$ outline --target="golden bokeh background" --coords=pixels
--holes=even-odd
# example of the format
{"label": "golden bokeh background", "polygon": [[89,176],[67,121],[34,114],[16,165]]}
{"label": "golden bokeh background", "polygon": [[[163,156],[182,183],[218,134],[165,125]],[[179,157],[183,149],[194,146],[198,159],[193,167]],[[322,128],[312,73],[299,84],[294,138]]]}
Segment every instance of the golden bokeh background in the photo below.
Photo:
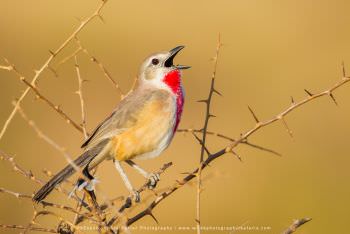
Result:
{"label": "golden bokeh background", "polygon": [[[195,102],[207,96],[213,66],[210,58],[214,55],[218,34],[221,33],[223,43],[217,73],[217,87],[224,97],[214,97],[213,112],[217,117],[210,121],[209,129],[234,137],[254,126],[254,121],[247,108],[247,104],[253,108],[260,119],[269,119],[290,104],[290,95],[297,101],[306,96],[304,87],[312,92],[322,91],[341,78],[341,61],[350,64],[350,33],[348,29],[350,22],[350,2],[343,0],[278,1],[274,0],[172,1],[123,1],[109,0],[102,13],[105,22],[95,19],[78,35],[85,47],[105,65],[124,91],[129,89],[143,59],[151,53],[184,44],[187,48],[177,57],[176,62],[193,66],[185,72],[183,80],[186,91],[186,104],[180,128],[201,128],[204,117],[204,105]],[[310,103],[289,115],[286,119],[294,134],[293,140],[289,137],[281,121],[262,129],[250,138],[251,142],[274,149],[284,155],[279,157],[244,146],[237,148],[243,163],[230,154],[215,161],[203,172],[204,188],[202,195],[202,226],[267,226],[272,228],[262,233],[280,233],[296,218],[312,217],[313,221],[302,227],[297,233],[346,233],[348,229],[350,186],[349,188],[350,88],[346,85],[334,93],[340,106],[335,106],[330,99],[325,97]],[[29,81],[34,74],[33,69],[38,69],[49,56],[49,51],[58,47],[79,23],[77,19],[91,14],[98,5],[98,0],[46,1],[2,0],[0,10],[0,56],[9,59]],[[0,143],[0,148],[15,157],[18,163],[43,179],[48,179],[41,171],[45,168],[55,173],[66,164],[63,156],[41,140],[17,114]],[[78,60],[83,78],[88,80],[83,88],[88,116],[87,120],[89,132],[108,114],[119,100],[119,94],[96,66],[83,54],[78,54]],[[79,100],[75,92],[78,86],[73,59],[57,69],[58,77],[48,70],[41,75],[37,88],[79,123],[81,117]],[[83,136],[30,92],[22,107],[45,133],[67,149],[70,154],[79,155]],[[198,165],[200,147],[191,135],[177,134],[170,148],[158,159],[139,162],[150,171],[158,169],[165,162],[171,161],[175,164],[163,176],[158,189],[165,188]],[[193,183],[179,190],[160,204],[154,212],[161,226],[195,226],[196,187]],[[31,219],[33,209],[31,201],[17,199],[7,194],[0,194],[0,223],[26,225]],[[0,70],[0,122],[2,127],[13,108],[11,102],[20,96],[25,87],[13,73]],[[7,162],[0,162],[0,186],[29,195],[40,187],[14,172]],[[128,194],[111,162],[106,162],[99,169],[100,189],[109,197]],[[209,148],[214,153],[229,142],[209,136]],[[47,200],[73,205],[71,201],[54,191]],[[54,61],[52,66],[75,50],[76,45],[72,42]],[[143,179],[128,169],[134,185],[142,185]],[[53,217],[38,218],[39,222],[54,227]],[[149,216],[134,225],[156,225]],[[0,233],[18,233],[18,231],[0,229]],[[235,233],[259,233],[263,231],[241,231]],[[228,231],[212,231],[207,233],[231,233]],[[151,231],[134,231],[134,233],[154,233]],[[152,194],[148,192],[142,196],[146,199]]]}

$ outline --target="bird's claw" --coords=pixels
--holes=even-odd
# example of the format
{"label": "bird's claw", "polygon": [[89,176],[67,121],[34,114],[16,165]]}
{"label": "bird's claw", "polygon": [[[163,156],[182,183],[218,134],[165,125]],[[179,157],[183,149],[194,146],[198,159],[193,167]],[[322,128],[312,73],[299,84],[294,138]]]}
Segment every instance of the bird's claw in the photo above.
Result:
{"label": "bird's claw", "polygon": [[148,187],[149,189],[153,189],[155,188],[157,184],[160,179],[160,175],[157,173],[151,173],[148,178]]}
{"label": "bird's claw", "polygon": [[89,191],[93,191],[95,190],[95,186],[98,182],[99,184],[99,180],[95,178],[91,180],[89,181],[91,182],[86,181],[82,183],[82,184],[78,186],[78,190],[82,190],[84,188]]}
{"label": "bird's claw", "polygon": [[68,198],[71,198],[75,192],[76,191],[80,191],[84,189],[85,189],[90,192],[95,190],[95,186],[99,181],[99,180],[95,178],[90,181],[91,182],[81,179],[83,180],[78,180],[77,184],[74,187],[70,193],[69,192]]}

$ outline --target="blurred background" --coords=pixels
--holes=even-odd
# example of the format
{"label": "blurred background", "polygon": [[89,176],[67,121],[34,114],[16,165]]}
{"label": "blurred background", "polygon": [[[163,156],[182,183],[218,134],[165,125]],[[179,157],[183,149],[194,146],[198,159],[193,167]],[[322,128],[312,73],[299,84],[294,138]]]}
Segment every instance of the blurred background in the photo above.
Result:
{"label": "blurred background", "polygon": [[[224,95],[213,99],[213,113],[218,117],[210,120],[209,129],[233,137],[253,127],[255,123],[247,108],[249,104],[261,120],[268,119],[290,105],[290,95],[297,101],[305,97],[304,88],[316,93],[325,89],[341,79],[341,61],[350,68],[350,34],[347,28],[350,22],[350,2],[343,0],[293,1],[259,0],[185,1],[123,1],[109,0],[102,12],[104,23],[96,18],[78,35],[83,45],[103,63],[125,92],[131,87],[143,59],[151,53],[181,45],[187,46],[176,59],[175,63],[191,65],[191,69],[184,72],[183,81],[186,91],[186,104],[180,128],[201,128],[204,120],[204,105],[196,101],[207,97],[213,65],[211,59],[214,55],[219,32],[224,45],[221,49],[217,74],[217,88]],[[286,119],[295,137],[291,139],[280,121],[262,129],[250,138],[250,142],[274,149],[284,156],[279,157],[242,145],[237,150],[243,163],[230,154],[213,162],[211,167],[203,172],[202,226],[259,226],[271,227],[266,231],[239,231],[235,233],[280,233],[297,218],[312,217],[313,221],[302,227],[297,233],[346,233],[348,226],[350,187],[349,188],[350,87],[346,85],[335,92],[339,106],[334,105],[330,98],[324,97],[306,105],[289,115]],[[49,56],[49,50],[54,50],[66,39],[79,23],[77,19],[90,15],[98,5],[98,0],[46,1],[2,0],[0,11],[0,57],[8,58],[29,81]],[[22,118],[17,114],[0,143],[0,149],[14,156],[18,163],[42,179],[48,180],[41,170],[59,171],[66,163],[64,157],[40,139]],[[57,69],[58,78],[49,69],[40,76],[38,86],[44,95],[57,104],[77,122],[81,122],[80,103],[75,91],[79,88],[73,59],[57,68],[59,61],[74,51],[77,45],[73,42],[53,62],[52,67]],[[78,58],[84,83],[83,92],[86,102],[88,131],[92,131],[95,126],[108,115],[120,99],[120,95],[103,75],[97,66],[81,53]],[[83,136],[30,92],[22,105],[29,118],[35,121],[39,127],[72,155],[80,155]],[[163,163],[171,161],[175,164],[162,177],[158,190],[164,189],[199,164],[200,146],[190,134],[177,134],[171,146],[157,159],[139,162],[150,171],[157,170]],[[196,185],[192,183],[177,191],[153,211],[161,226],[195,226]],[[25,225],[32,219],[33,207],[29,200],[19,200],[7,194],[0,194],[0,223]],[[13,108],[11,102],[20,96],[25,87],[13,73],[0,70],[0,122],[2,127]],[[21,193],[30,194],[39,189],[38,185],[13,172],[8,162],[0,162],[0,186]],[[128,194],[112,163],[105,162],[96,175],[101,180],[99,187],[109,198]],[[213,153],[229,143],[225,140],[208,137],[208,147]],[[74,206],[74,203],[54,191],[47,200]],[[37,221],[53,228],[57,222],[53,217],[43,217]],[[134,185],[141,185],[145,180],[127,168]],[[134,225],[157,226],[149,216]],[[150,201],[151,193],[143,194],[145,201]],[[19,233],[15,231],[0,229],[0,233]],[[154,233],[138,230],[134,233]],[[220,231],[207,233],[230,233]]]}

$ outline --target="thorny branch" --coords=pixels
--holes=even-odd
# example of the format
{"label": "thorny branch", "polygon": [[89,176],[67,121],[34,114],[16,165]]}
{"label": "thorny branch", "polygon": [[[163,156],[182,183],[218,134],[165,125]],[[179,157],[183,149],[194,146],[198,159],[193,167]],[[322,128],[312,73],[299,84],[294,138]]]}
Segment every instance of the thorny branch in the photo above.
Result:
{"label": "thorny branch", "polygon": [[120,94],[122,99],[125,96],[118,83],[112,77],[110,73],[106,68],[97,58],[92,55],[91,54],[82,44],[80,40],[76,37],[76,43],[77,43],[79,48],[89,57],[91,61],[97,64],[97,65],[103,73],[105,77],[109,80]]}
{"label": "thorny branch", "polygon": [[10,163],[12,167],[13,171],[14,171],[31,180],[41,185],[45,184],[43,183],[45,182],[41,180],[36,177],[30,170],[26,170],[17,164],[14,158],[8,155],[4,152],[1,149],[0,152],[0,160],[6,161]]}
{"label": "thorny branch", "polygon": [[[208,98],[204,100],[200,100],[200,102],[204,102],[206,105],[206,110],[203,130],[202,133],[202,138],[200,144],[201,144],[200,159],[199,163],[202,164],[203,162],[204,157],[204,153],[206,150],[209,156],[210,154],[206,149],[206,141],[209,119],[215,116],[210,113],[210,108],[213,95],[215,93],[220,95],[220,94],[215,88],[215,82],[218,60],[219,52],[222,45],[220,40],[220,36],[219,34],[218,40],[215,57],[213,58],[214,60],[214,69],[212,75],[210,88],[208,96]],[[197,178],[197,184],[196,205],[196,216],[197,230],[197,234],[201,234],[200,221],[200,207],[201,203],[200,195],[202,190],[202,186],[201,175],[202,169],[200,166],[198,171]]]}
{"label": "thorny branch", "polygon": [[[72,125],[75,128],[82,133],[84,132],[83,127],[81,126],[77,123],[63,111],[59,105],[56,105],[53,103],[47,98],[34,86],[29,82],[14,68],[13,69],[13,70],[24,84],[28,86],[28,88],[32,90],[36,95],[36,97],[44,102],[51,108],[59,114],[67,123]],[[20,107],[20,105],[17,100],[17,102],[13,105],[15,105],[17,111]]]}
{"label": "thorny branch", "polygon": [[19,105],[18,110],[18,111],[23,119],[27,122],[29,126],[33,128],[33,130],[37,133],[38,137],[42,139],[50,145],[57,150],[65,157],[66,161],[75,167],[76,172],[77,171],[81,170],[73,163],[72,157],[66,152],[65,148],[64,148],[59,145],[53,140],[42,132],[38,127],[34,121],[29,119],[22,108]]}
{"label": "thorny branch", "polygon": [[[256,122],[256,125],[251,129],[240,135],[240,136],[236,141],[229,145],[225,148],[225,152],[232,152],[233,149],[239,144],[243,142],[248,139],[248,137],[260,129],[273,123],[279,120],[284,121],[285,121],[285,115],[286,117],[289,113],[303,105],[313,100],[323,96],[327,96],[331,98],[333,100],[335,100],[333,93],[334,91],[345,84],[350,81],[350,77],[346,76],[345,72],[342,77],[341,80],[336,83],[331,87],[321,92],[314,94],[310,93],[309,92],[307,97],[298,102],[292,101],[291,105],[281,112],[270,119],[264,121],[260,121]],[[287,131],[291,131],[288,128]],[[344,67],[343,65],[343,69],[344,71]],[[285,126],[287,129],[286,125]]]}
{"label": "thorny branch", "polygon": [[[17,164],[17,163],[14,158],[15,157],[10,156],[1,150],[0,151],[0,160],[9,162],[11,165],[13,170],[26,178],[31,180],[40,185],[43,185],[45,182],[36,177],[32,172],[32,171],[24,169],[24,168]],[[56,187],[56,190],[60,192],[61,192],[67,196],[69,195],[69,192],[65,190],[60,187]],[[83,206],[89,210],[89,208],[87,204],[85,202]],[[73,198],[77,200],[78,200],[74,195]]]}
{"label": "thorny branch", "polygon": [[[35,70],[35,74],[30,84],[34,87],[37,83],[40,76],[47,68],[51,70],[50,65],[53,59],[70,43],[87,24],[96,17],[99,17],[101,20],[101,12],[107,1],[108,0],[101,0],[101,1],[96,10],[88,17],[81,21],[79,25],[67,39],[54,51],[49,51],[50,55],[44,64],[37,70]],[[10,123],[17,112],[19,106],[30,90],[30,87],[29,87],[25,89],[25,90],[17,101],[17,102],[13,110],[8,118],[5,122],[4,126],[0,132],[0,140],[1,140],[7,129]]]}
{"label": "thorny branch", "polygon": [[76,92],[79,96],[80,103],[81,107],[82,123],[81,125],[83,130],[84,138],[87,139],[88,137],[87,131],[86,128],[86,113],[85,102],[83,96],[82,88],[83,82],[84,81],[81,77],[81,75],[79,65],[77,60],[77,56],[75,54],[75,64],[76,72],[78,80],[79,87],[77,92],[76,90]]}
{"label": "thorny branch", "polygon": [[82,47],[78,47],[77,49],[67,56],[65,57],[56,64],[55,72],[56,71],[60,68],[60,66],[66,63],[71,59],[76,56],[81,52],[83,48]]}
{"label": "thorny branch", "polygon": [[5,193],[15,196],[17,198],[32,198],[32,196],[31,195],[23,194],[16,192],[3,188],[0,187],[0,193]]}
{"label": "thorny branch", "polygon": [[[243,141],[242,140],[241,144],[244,144],[253,148],[273,154],[277,156],[281,156],[281,154],[280,153],[273,150],[250,142],[247,139]],[[210,135],[227,140],[231,142],[235,142],[236,141],[234,138],[224,135],[220,133],[210,131],[206,131],[206,135]],[[189,128],[187,129],[178,129],[177,132],[188,133],[203,133],[203,129],[193,129]]]}

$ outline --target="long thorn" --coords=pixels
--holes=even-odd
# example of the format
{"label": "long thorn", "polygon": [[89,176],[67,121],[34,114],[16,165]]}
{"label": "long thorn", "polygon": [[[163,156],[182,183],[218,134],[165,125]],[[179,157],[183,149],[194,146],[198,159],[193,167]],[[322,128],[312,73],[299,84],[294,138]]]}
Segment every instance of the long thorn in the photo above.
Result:
{"label": "long thorn", "polygon": [[258,122],[259,124],[259,121],[257,117],[253,111],[248,104],[248,108],[253,117],[257,124]]}

